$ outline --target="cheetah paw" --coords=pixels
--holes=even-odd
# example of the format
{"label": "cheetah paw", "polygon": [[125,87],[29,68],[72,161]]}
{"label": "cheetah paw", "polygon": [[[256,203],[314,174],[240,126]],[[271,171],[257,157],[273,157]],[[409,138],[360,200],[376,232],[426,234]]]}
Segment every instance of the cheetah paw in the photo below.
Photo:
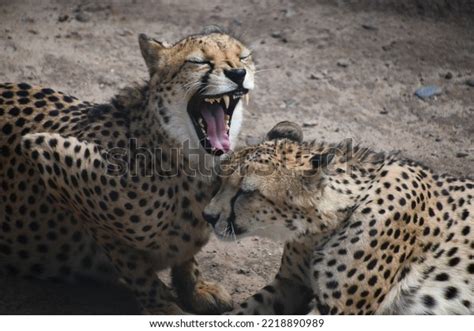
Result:
{"label": "cheetah paw", "polygon": [[232,310],[233,308],[232,298],[222,286],[211,282],[204,281],[200,281],[195,287],[193,292],[189,295],[182,299],[192,310],[194,312],[198,314],[220,314],[224,312]]}

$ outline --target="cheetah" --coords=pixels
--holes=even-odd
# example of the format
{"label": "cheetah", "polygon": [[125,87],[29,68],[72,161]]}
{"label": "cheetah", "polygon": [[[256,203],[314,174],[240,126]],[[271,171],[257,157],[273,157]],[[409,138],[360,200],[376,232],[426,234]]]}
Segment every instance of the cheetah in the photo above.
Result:
{"label": "cheetah", "polygon": [[241,304],[233,313],[240,314],[302,314],[310,312],[314,314],[474,314],[474,181],[446,175],[438,175],[425,166],[394,154],[376,153],[366,148],[355,146],[348,140],[335,144],[302,141],[301,128],[288,122],[276,126],[267,136],[270,140],[235,152],[220,164],[219,172],[224,180],[221,188],[204,211],[206,220],[214,226],[215,232],[222,240],[250,235],[260,235],[284,242],[284,250],[279,271],[273,282]]}
{"label": "cheetah", "polygon": [[[138,37],[140,49],[149,72],[149,80],[142,84],[126,88],[105,104],[85,102],[65,93],[24,83],[0,85],[0,271],[7,274],[47,279],[72,280],[91,277],[107,281],[121,280],[133,291],[144,312],[151,314],[218,313],[232,309],[232,299],[221,285],[206,281],[202,278],[194,256],[209,239],[213,228],[202,218],[202,210],[217,189],[215,178],[210,170],[221,154],[229,152],[236,144],[249,94],[253,88],[255,70],[250,50],[235,38],[215,28],[210,28],[202,33],[189,36],[171,45],[152,39],[143,34]],[[171,267],[172,288],[157,277],[157,272]]]}

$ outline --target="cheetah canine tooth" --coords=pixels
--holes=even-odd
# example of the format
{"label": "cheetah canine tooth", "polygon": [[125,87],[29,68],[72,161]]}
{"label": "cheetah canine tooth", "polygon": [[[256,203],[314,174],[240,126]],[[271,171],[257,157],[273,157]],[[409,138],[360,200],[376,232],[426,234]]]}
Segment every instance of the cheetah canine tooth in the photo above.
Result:
{"label": "cheetah canine tooth", "polygon": [[244,98],[247,106],[248,106],[249,102],[249,94],[245,94]]}
{"label": "cheetah canine tooth", "polygon": [[225,105],[226,109],[228,109],[230,104],[230,97],[227,95],[225,95],[221,98],[223,98]]}

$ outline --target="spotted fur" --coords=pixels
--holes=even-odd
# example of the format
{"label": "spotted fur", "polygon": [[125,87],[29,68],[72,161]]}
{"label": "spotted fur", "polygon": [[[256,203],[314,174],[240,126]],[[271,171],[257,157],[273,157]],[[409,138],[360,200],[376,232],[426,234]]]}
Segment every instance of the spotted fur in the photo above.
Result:
{"label": "spotted fur", "polygon": [[[425,166],[392,154],[375,153],[365,148],[351,146],[349,140],[338,145],[313,142],[300,143],[286,139],[276,139],[238,151],[222,165],[223,185],[205,210],[206,219],[212,223],[218,236],[224,238],[257,234],[284,241],[285,246],[280,269],[274,281],[243,303],[235,314],[294,314],[306,312],[310,301],[314,300],[315,306],[311,313],[320,314],[474,314],[474,184],[472,180],[437,174]],[[282,134],[291,138],[295,134]]]}
{"label": "spotted fur", "polygon": [[[150,80],[143,86],[125,89],[107,104],[89,103],[50,88],[35,87],[25,84],[0,84],[0,271],[14,275],[53,279],[74,279],[85,276],[108,280],[120,278],[132,289],[146,312],[157,314],[181,314],[185,310],[197,313],[217,313],[231,309],[231,298],[221,286],[202,280],[194,256],[208,240],[211,230],[200,214],[214,189],[215,181],[206,173],[193,174],[187,171],[196,161],[183,152],[183,146],[194,149],[198,157],[207,154],[200,146],[186,109],[187,101],[197,91],[224,92],[233,86],[223,76],[223,69],[247,68],[246,88],[251,90],[253,82],[253,66],[249,57],[241,62],[242,52],[249,52],[240,42],[221,32],[211,31],[204,34],[190,36],[173,45],[167,45],[140,35],[140,46],[150,73]],[[156,272],[171,266],[173,282],[177,295],[157,277]],[[239,129],[243,108],[240,102],[236,107],[235,123],[231,129],[231,140],[234,144]],[[202,64],[190,62],[190,58],[201,58]],[[208,156],[205,162],[214,162],[216,157]]]}

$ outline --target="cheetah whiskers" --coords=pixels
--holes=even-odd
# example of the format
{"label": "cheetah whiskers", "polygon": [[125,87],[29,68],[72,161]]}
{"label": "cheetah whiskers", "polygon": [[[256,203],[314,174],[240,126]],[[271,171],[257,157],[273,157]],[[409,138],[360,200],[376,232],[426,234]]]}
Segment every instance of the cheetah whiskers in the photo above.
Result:
{"label": "cheetah whiskers", "polygon": [[234,227],[232,223],[230,223],[231,232],[234,242],[237,242],[237,240]]}

